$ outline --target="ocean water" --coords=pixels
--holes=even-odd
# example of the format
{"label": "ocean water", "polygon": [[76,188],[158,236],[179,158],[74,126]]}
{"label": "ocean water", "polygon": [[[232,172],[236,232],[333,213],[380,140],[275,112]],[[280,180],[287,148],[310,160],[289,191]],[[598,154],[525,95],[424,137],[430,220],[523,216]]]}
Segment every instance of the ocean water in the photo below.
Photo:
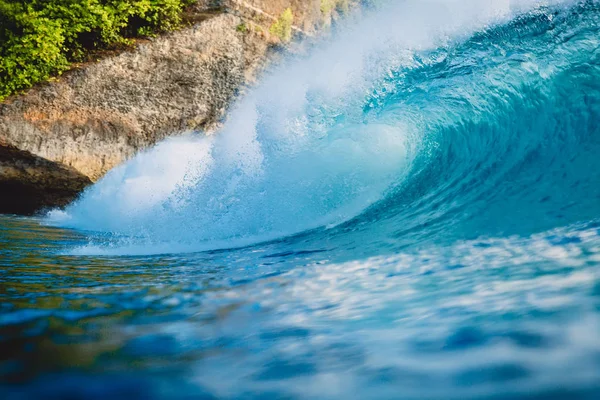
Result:
{"label": "ocean water", "polygon": [[0,399],[255,399],[600,399],[600,7],[599,1],[471,0],[387,1],[340,27],[331,38],[266,73],[261,82],[233,107],[220,133],[210,136],[198,133],[170,139],[116,168],[68,207],[34,218],[0,217]]}

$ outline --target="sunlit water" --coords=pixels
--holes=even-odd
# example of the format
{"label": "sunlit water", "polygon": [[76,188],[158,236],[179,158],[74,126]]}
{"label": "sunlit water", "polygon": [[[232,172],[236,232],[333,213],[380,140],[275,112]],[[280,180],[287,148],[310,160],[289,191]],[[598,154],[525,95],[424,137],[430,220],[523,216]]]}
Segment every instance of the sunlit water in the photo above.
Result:
{"label": "sunlit water", "polygon": [[301,59],[293,59],[266,75],[262,83],[235,106],[222,131],[213,136],[191,135],[167,141],[111,172],[65,210],[34,219],[0,217],[0,398],[226,398],[553,399],[600,398],[600,4],[595,1],[431,1],[392,2],[373,10]]}

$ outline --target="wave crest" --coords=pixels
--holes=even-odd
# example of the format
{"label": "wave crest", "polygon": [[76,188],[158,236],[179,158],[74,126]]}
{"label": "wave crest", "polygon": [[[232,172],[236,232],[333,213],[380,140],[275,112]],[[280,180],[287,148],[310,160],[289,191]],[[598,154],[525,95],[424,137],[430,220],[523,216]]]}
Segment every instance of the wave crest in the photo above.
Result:
{"label": "wave crest", "polygon": [[[591,136],[588,114],[597,115],[598,88],[591,83],[598,75],[597,66],[589,66],[599,42],[589,28],[597,18],[595,3],[573,6],[568,2],[541,7],[538,1],[474,1],[434,0],[427,2],[409,1],[387,6],[319,47],[307,59],[291,60],[264,79],[263,83],[234,107],[221,133],[211,136],[192,135],[168,140],[114,170],[62,213],[50,213],[50,221],[67,227],[119,234],[118,247],[158,252],[199,250],[240,245],[275,239],[320,227],[332,227],[348,221],[360,225],[361,238],[388,240],[418,229],[423,236],[438,234],[446,226],[469,226],[471,234],[486,234],[485,227],[502,212],[502,202],[518,208],[531,198],[526,195],[512,196],[510,188],[501,185],[513,178],[521,192],[538,179],[539,173],[528,176],[527,162],[539,152],[552,149],[535,161],[559,169],[555,159],[562,149],[576,152]],[[570,107],[572,126],[560,125],[565,107]],[[583,178],[585,191],[595,193],[589,184],[595,177],[592,172]],[[455,215],[469,208],[487,216],[477,219],[471,211],[456,219]],[[584,82],[591,87],[586,93],[573,89]],[[363,223],[365,219],[387,223]],[[506,228],[500,219],[495,226]],[[502,192],[491,190],[500,184]]]}

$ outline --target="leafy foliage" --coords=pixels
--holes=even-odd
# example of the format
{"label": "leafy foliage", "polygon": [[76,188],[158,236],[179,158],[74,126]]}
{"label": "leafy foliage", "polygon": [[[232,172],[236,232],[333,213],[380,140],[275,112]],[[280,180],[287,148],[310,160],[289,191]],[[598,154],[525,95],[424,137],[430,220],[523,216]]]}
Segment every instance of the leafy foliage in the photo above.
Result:
{"label": "leafy foliage", "polygon": [[292,37],[292,27],[294,16],[291,8],[287,8],[275,22],[270,26],[269,32],[273,35],[277,37],[284,42],[289,42]]}
{"label": "leafy foliage", "polygon": [[127,44],[130,38],[173,29],[179,25],[183,8],[194,0],[0,0],[0,101],[15,92],[25,89],[56,74],[64,72],[72,62],[82,61],[90,51],[106,48],[118,44]]}

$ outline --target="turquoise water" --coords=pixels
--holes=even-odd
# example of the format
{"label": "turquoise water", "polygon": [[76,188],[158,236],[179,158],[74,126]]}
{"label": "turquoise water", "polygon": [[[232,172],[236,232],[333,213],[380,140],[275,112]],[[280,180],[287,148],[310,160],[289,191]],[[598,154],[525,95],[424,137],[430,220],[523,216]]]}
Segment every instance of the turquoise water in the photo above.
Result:
{"label": "turquoise water", "polygon": [[111,172],[67,209],[35,218],[0,217],[0,397],[5,398],[208,398],[595,399],[600,397],[600,81],[600,3],[593,1],[434,1],[387,4],[340,30],[331,40],[267,73],[261,84],[235,106],[219,135],[190,135],[166,141]]}

